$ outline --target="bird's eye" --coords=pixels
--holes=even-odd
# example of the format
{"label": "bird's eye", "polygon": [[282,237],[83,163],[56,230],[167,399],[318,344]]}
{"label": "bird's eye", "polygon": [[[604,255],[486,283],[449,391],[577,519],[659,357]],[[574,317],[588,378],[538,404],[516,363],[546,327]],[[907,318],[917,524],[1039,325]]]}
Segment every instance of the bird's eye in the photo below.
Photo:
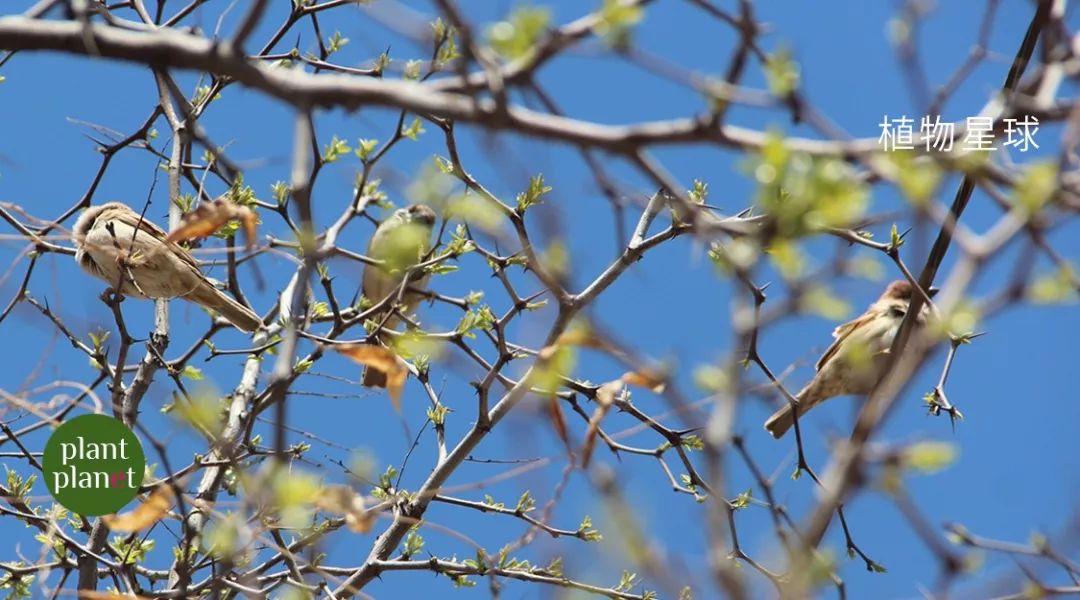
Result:
{"label": "bird's eye", "polygon": [[906,311],[904,309],[897,307],[891,307],[890,310],[890,314],[895,318],[902,318],[906,315]]}

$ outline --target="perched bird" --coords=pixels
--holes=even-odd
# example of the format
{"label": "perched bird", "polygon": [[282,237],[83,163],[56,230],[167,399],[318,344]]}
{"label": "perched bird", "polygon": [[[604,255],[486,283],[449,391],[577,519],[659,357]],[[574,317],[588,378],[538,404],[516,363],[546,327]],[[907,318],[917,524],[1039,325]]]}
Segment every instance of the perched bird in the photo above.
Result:
{"label": "perched bird", "polygon": [[[389,296],[398,294],[407,271],[421,261],[431,248],[431,239],[436,217],[435,212],[427,205],[414,204],[397,210],[379,225],[370,240],[367,251],[368,257],[381,261],[380,265],[365,265],[362,282],[362,293],[372,304],[378,304]],[[378,370],[367,368],[364,373],[363,385],[369,387],[386,387],[386,375]],[[396,303],[392,298],[380,313],[370,318],[381,323],[385,317],[384,329],[392,329],[399,320],[394,314],[386,318],[385,312],[391,310]],[[407,313],[413,311],[422,298],[421,294],[406,292],[402,298],[403,312]],[[409,288],[424,289],[430,276],[425,275],[408,283]]]}
{"label": "perched bird", "polygon": [[77,262],[89,273],[105,281],[120,294],[141,299],[151,298],[158,299],[182,298],[217,312],[238,328],[252,333],[261,326],[261,319],[249,309],[215,287],[203,273],[188,250],[167,240],[167,233],[122,203],[112,202],[88,208],[79,218],[73,228]]}
{"label": "perched bird", "polygon": [[[817,363],[815,376],[796,396],[800,418],[814,406],[832,397],[844,395],[870,394],[887,364],[889,350],[906,314],[915,289],[907,280],[899,280],[890,283],[880,297],[858,318],[836,328],[833,333],[834,341]],[[766,420],[764,427],[775,438],[780,438],[795,423],[791,405],[787,403]],[[924,304],[916,322],[917,327],[925,326],[930,307]],[[936,293],[936,288],[930,288],[929,295]]]}

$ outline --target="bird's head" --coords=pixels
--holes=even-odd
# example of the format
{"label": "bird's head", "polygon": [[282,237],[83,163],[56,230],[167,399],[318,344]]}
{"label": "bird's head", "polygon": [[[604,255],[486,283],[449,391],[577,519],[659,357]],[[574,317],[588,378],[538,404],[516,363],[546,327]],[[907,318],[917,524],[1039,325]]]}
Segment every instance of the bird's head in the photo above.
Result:
{"label": "bird's head", "polygon": [[108,202],[100,205],[91,206],[84,211],[77,220],[73,227],[72,232],[75,239],[78,240],[84,239],[94,226],[98,218],[104,213],[111,212],[115,213],[132,212],[129,206],[119,202]]}
{"label": "bird's head", "polygon": [[[915,288],[908,280],[897,280],[890,283],[885,290],[881,297],[883,299],[893,299],[907,301],[912,299]],[[932,287],[927,290],[928,296],[932,298],[937,292],[937,288]]]}
{"label": "bird's head", "polygon": [[406,222],[411,222],[421,224],[431,228],[436,220],[436,215],[433,209],[426,205],[420,204],[413,204],[400,210],[403,218]]}

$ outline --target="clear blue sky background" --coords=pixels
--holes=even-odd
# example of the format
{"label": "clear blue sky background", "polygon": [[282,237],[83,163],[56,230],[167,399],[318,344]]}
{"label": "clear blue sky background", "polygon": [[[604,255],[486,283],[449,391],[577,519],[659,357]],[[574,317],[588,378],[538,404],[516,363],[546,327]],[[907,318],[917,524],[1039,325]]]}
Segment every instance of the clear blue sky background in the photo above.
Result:
{"label": "clear blue sky background", "polygon": [[[952,432],[948,420],[925,417],[920,397],[937,379],[934,365],[915,380],[881,439],[893,442],[940,438],[957,444],[960,459],[939,475],[910,478],[910,494],[935,525],[956,520],[980,535],[1022,541],[1037,529],[1052,535],[1074,521],[1080,492],[1076,358],[1080,314],[1074,306],[1016,308],[978,326],[989,334],[961,350],[949,382],[949,394],[968,417]],[[143,67],[25,52],[0,70],[0,199],[20,204],[37,217],[52,218],[79,200],[99,165],[99,157],[77,118],[128,133],[140,126],[157,100],[151,73]],[[882,2],[762,3],[757,16],[772,26],[766,48],[790,47],[801,66],[805,92],[814,106],[855,137],[877,136],[882,116],[919,116],[886,31],[897,5]],[[692,394],[692,369],[733,354],[728,309],[732,284],[715,273],[697,244],[685,238],[651,253],[602,296],[592,315],[642,352],[678,364],[678,384]],[[613,257],[614,238],[608,206],[578,154],[567,147],[463,128],[462,161],[492,190],[510,199],[539,171],[554,189],[545,208],[570,246],[576,286],[589,282]],[[684,116],[703,109],[700,95],[613,58],[598,43],[588,43],[544,68],[540,80],[570,116],[613,124]],[[399,464],[410,443],[385,397],[316,374],[358,378],[357,367],[331,355],[294,389],[359,396],[346,398],[295,396],[289,400],[289,424],[374,456],[379,466]],[[889,572],[870,575],[854,560],[841,571],[852,597],[914,597],[939,576],[934,559],[888,499],[871,492],[853,500],[847,516],[857,543]],[[704,556],[704,507],[672,491],[654,460],[626,455],[620,462],[601,448],[597,459],[611,466],[657,545],[702,598],[714,597]],[[287,107],[234,85],[210,109],[200,124],[245,170],[245,179],[267,201],[273,181],[287,180],[293,122]],[[0,387],[10,392],[56,379],[90,381],[95,372],[33,307],[21,306],[0,327]],[[634,35],[637,45],[689,70],[720,74],[737,40],[733,32],[682,2],[658,2]],[[545,503],[564,465],[557,439],[534,405],[522,405],[475,452],[479,458],[554,458],[553,464],[490,486],[458,492],[475,500],[488,493],[511,506],[525,488]],[[555,554],[565,555],[569,576],[612,586],[626,560],[621,538],[579,472],[550,521],[571,530],[588,513],[606,538],[598,546],[541,537],[524,556],[542,564]],[[115,327],[108,309],[97,298],[104,285],[79,271],[70,256],[45,257],[28,289],[48,302],[77,334]],[[977,113],[1002,81],[1034,8],[1031,2],[1004,0],[993,26],[988,57],[945,106],[942,118],[956,121]],[[939,2],[919,36],[923,64],[933,84],[946,82],[974,44],[984,2]],[[734,213],[752,202],[755,187],[739,168],[740,154],[710,148],[661,149],[656,154],[685,185],[697,177],[710,183],[710,202]],[[778,473],[776,496],[799,517],[814,500],[810,479],[793,480],[794,440],[772,441],[759,426],[770,409],[755,400],[740,405],[738,427],[763,470]],[[774,369],[796,364],[790,386],[801,386],[836,322],[809,315],[786,320],[763,335],[760,351]],[[322,30],[352,39],[337,60],[362,66],[389,45],[393,59],[425,58],[429,51],[373,22],[362,9],[332,11]],[[166,180],[149,154],[130,149],[117,156],[94,198],[141,205],[157,176],[149,218],[166,223]],[[430,124],[419,142],[403,142],[379,167],[394,202],[408,202],[407,186],[444,150],[441,134]],[[426,517],[464,533],[493,552],[521,534],[521,521],[435,505]],[[173,464],[186,464],[203,441],[157,410],[170,399],[170,383],[161,374],[143,403],[145,423],[169,441]],[[393,572],[364,590],[377,597],[484,597],[486,589],[455,590],[445,578]],[[319,140],[390,137],[392,113],[366,109],[352,115],[336,111],[318,115]],[[847,435],[856,403],[842,398],[815,412],[806,425],[810,461],[821,469],[829,435]],[[329,165],[314,190],[316,217],[324,227],[347,205],[356,158]],[[447,439],[456,440],[470,424],[476,405],[462,373],[436,365],[434,379],[452,410]],[[435,288],[453,296],[481,288],[498,314],[508,307],[478,255],[464,258],[461,272],[435,280]],[[746,552],[776,569],[781,564],[765,509],[751,508],[737,515]],[[258,310],[266,311],[294,268],[280,258],[264,257],[259,263],[268,288],[259,294],[247,270],[243,285]],[[173,303],[171,357],[188,347],[207,319],[196,307]],[[39,553],[32,531],[7,518],[0,522],[4,561]],[[780,111],[736,108],[730,123],[807,135]],[[356,565],[367,555],[373,537],[338,533],[329,544],[332,565]],[[223,393],[236,385],[241,357],[225,356],[203,364],[201,354],[194,362]],[[416,488],[434,463],[433,439],[425,434],[406,471],[402,486]],[[859,311],[877,295],[881,283],[847,278],[834,289]],[[427,550],[441,556],[472,557],[470,547],[439,531],[426,530]],[[963,221],[983,232],[1001,213],[978,192]],[[415,381],[408,383],[404,416],[413,434],[423,423],[426,400]],[[1017,253],[1014,246],[978,280],[975,294],[1001,286]],[[330,460],[348,459],[348,452],[316,442],[309,455],[333,481],[344,479]],[[654,187],[614,158],[607,163],[626,190],[643,199]],[[536,345],[552,316],[549,310],[526,318],[514,332],[520,341]],[[459,470],[450,485],[475,483],[507,471],[509,466],[471,464]],[[131,330],[139,336],[151,329],[151,304],[132,301],[123,305]],[[603,358],[585,354],[578,373],[596,382],[620,373]],[[1055,247],[1074,262],[1080,254],[1080,233],[1074,225],[1050,236]],[[1015,573],[1011,560],[990,555],[975,579],[983,582]],[[331,263],[338,289],[350,295],[360,270],[351,263]],[[422,316],[433,329],[453,328],[458,316],[442,307],[425,307]],[[883,185],[872,190],[875,213],[902,206],[896,190]],[[565,23],[592,8],[593,3],[553,3],[554,22]],[[513,5],[495,1],[466,11],[478,21],[492,22]],[[753,485],[742,463],[732,459],[726,484],[736,492]],[[545,598],[555,591],[509,582],[507,598]],[[826,264],[840,246],[834,239],[810,244],[817,265]],[[357,223],[341,243],[362,252],[371,226]],[[1060,130],[1048,127],[1035,134],[1047,157],[1057,152]],[[244,348],[246,339],[230,330],[215,338],[218,348]],[[25,263],[0,285],[4,304],[17,289]],[[664,403],[639,390],[634,398],[647,411],[662,413]],[[24,245],[7,237],[0,248],[5,268]],[[920,265],[930,233],[903,248]],[[151,555],[151,565],[167,566],[169,533]],[[200,24],[210,31],[224,3],[210,2]],[[843,556],[843,538],[836,523],[826,543]],[[646,432],[629,438],[630,443],[652,447],[662,441]],[[617,414],[606,425],[613,432],[635,423]],[[858,249],[849,251],[880,261],[889,278],[899,275],[875,254]],[[279,219],[269,218],[261,233],[283,234]],[[745,83],[763,89],[764,81],[755,65]],[[26,474],[32,468],[23,461],[4,458],[3,463]],[[267,23],[280,24],[284,2],[276,2]],[[772,590],[761,577],[745,569],[756,590]],[[303,26],[300,48],[313,49],[310,27]],[[949,202],[957,182],[946,183],[938,200]],[[227,33],[246,4],[240,2],[225,23]],[[537,290],[537,283],[519,277],[524,292]],[[194,90],[195,76],[181,75],[186,91]],[[45,436],[28,438],[31,448],[43,448]],[[534,236],[551,239],[536,219]],[[15,1],[4,9],[13,12],[31,4]],[[769,291],[777,299],[785,293],[779,284]]]}

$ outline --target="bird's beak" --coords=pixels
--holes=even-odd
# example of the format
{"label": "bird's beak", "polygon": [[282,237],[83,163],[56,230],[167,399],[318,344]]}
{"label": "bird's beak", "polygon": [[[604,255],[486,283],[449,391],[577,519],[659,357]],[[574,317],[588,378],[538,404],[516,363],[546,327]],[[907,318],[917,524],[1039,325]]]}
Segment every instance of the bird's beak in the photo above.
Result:
{"label": "bird's beak", "polygon": [[930,287],[927,291],[929,297],[932,298],[938,293],[939,289],[939,288],[934,287]]}

